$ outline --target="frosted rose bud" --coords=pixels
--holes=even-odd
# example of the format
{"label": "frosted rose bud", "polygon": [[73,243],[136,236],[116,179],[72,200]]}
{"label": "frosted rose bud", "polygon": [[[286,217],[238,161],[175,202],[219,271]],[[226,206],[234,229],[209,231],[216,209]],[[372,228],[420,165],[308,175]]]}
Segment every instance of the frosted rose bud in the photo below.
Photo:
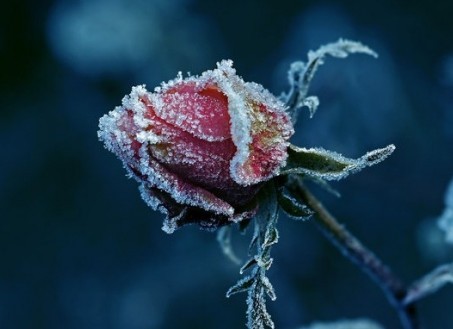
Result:
{"label": "frosted rose bud", "polygon": [[277,175],[286,162],[288,141],[294,131],[289,117],[283,104],[259,84],[244,82],[236,73],[232,66],[232,61],[223,61],[217,64],[217,69],[205,72],[200,77],[177,78],[155,89],[154,93],[148,92],[144,86],[133,87],[131,94],[124,98],[122,104],[100,119],[99,137],[108,149],[115,153],[122,161],[129,174],[139,182],[142,197],[149,206],[166,214],[167,218],[163,228],[169,233],[181,225],[195,223],[207,228],[213,228],[250,217],[253,212],[245,210],[263,182]]}

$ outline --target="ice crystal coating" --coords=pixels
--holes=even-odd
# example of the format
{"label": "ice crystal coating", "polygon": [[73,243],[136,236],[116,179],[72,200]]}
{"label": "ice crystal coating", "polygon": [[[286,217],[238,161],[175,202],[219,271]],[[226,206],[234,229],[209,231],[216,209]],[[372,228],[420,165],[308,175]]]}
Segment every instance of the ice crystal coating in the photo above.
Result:
{"label": "ice crystal coating", "polygon": [[353,159],[347,158],[338,153],[326,150],[322,148],[302,148],[291,145],[288,150],[289,157],[287,166],[282,169],[282,174],[304,174],[311,177],[326,180],[339,180],[345,178],[350,174],[355,173],[367,167],[380,163],[393,153],[396,147],[392,144],[385,147],[368,152],[358,159]]}
{"label": "ice crystal coating", "polygon": [[130,176],[135,178],[141,185],[140,189],[142,197],[150,207],[167,215],[164,230],[170,233],[183,224],[195,222],[206,228],[213,228],[252,216],[253,211],[243,209],[254,196],[262,183],[279,174],[280,169],[286,164],[288,140],[294,131],[284,104],[259,84],[245,82],[237,75],[230,59],[217,63],[217,69],[206,71],[200,76],[182,77],[180,72],[176,79],[163,84],[151,93],[143,86],[133,87],[131,93],[123,98],[122,104],[100,119],[98,135],[108,149],[117,155],[122,161]]}

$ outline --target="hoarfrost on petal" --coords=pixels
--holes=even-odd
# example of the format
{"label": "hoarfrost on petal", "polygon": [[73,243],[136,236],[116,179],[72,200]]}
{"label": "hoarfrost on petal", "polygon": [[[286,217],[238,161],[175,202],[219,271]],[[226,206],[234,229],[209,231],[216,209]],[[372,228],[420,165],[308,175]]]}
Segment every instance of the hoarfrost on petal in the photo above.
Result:
{"label": "hoarfrost on petal", "polygon": [[188,82],[175,85],[172,89],[167,89],[165,94],[153,96],[160,99],[156,103],[155,111],[158,116],[167,122],[174,125],[183,130],[188,132],[201,139],[209,141],[221,141],[230,138],[228,111],[228,101],[225,95],[214,86],[207,85],[202,88],[198,87],[193,83]]}
{"label": "hoarfrost on petal", "polygon": [[231,135],[233,142],[237,148],[236,153],[231,161],[230,170],[231,177],[239,184],[244,184],[247,180],[247,175],[242,172],[242,165],[246,162],[250,155],[250,145],[252,141],[251,130],[251,119],[246,108],[247,105],[244,100],[242,95],[237,93],[228,79],[224,79],[220,81],[222,89],[225,91],[228,97],[228,109],[230,117],[230,123]]}
{"label": "hoarfrost on petal", "polygon": [[133,111],[134,113],[133,120],[134,118],[134,124],[139,128],[146,128],[149,124],[149,120],[145,119],[146,106],[143,104],[142,99],[148,96],[149,92],[146,90],[145,85],[139,85],[132,88],[131,94],[125,96],[122,101],[123,108]]}
{"label": "hoarfrost on petal", "polygon": [[[139,172],[147,178],[138,177],[139,183],[144,181],[151,186],[168,193],[177,203],[199,207],[207,211],[211,211],[215,213],[230,216],[234,215],[234,209],[232,206],[218,198],[206,190],[191,184],[183,180],[176,175],[168,171],[160,164],[148,155],[146,147],[142,147],[140,150],[140,155]],[[155,203],[151,203],[150,206],[153,207]],[[143,201],[148,202],[148,200]]]}
{"label": "hoarfrost on petal", "polygon": [[168,215],[168,212],[166,208],[162,205],[161,201],[152,194],[151,195],[149,187],[146,187],[145,183],[141,183],[139,187],[140,194],[145,203],[154,210],[160,210],[163,214]]}
{"label": "hoarfrost on petal", "polygon": [[161,138],[151,131],[140,131],[136,136],[137,141],[141,143],[156,144],[160,142],[161,142]]}
{"label": "hoarfrost on petal", "polygon": [[[231,60],[223,60],[217,63],[217,68],[203,72],[201,76],[194,76],[184,79],[180,76],[176,79],[163,84],[157,91],[153,105],[158,116],[172,123],[179,125],[183,129],[202,139],[209,141],[222,141],[227,138],[231,140],[236,148],[235,153],[230,162],[229,175],[237,184],[244,186],[256,184],[276,175],[286,158],[287,139],[294,133],[289,117],[285,111],[285,105],[261,85],[254,83],[246,83],[236,73]],[[256,158],[251,149],[258,149],[252,145],[258,132],[254,131],[256,126],[265,127],[276,136],[268,139],[272,142],[268,148],[276,151],[269,154],[268,158],[269,164],[266,172],[255,172],[255,168],[265,168],[257,164],[262,159],[251,161]],[[180,112],[184,106],[184,115]]]}

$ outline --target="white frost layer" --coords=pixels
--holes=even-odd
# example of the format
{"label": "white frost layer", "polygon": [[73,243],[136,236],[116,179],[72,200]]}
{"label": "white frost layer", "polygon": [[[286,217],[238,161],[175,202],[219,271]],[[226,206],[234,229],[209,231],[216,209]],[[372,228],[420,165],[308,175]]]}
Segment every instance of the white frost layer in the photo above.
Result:
{"label": "white frost layer", "polygon": [[236,153],[230,163],[230,173],[232,177],[237,183],[242,184],[246,181],[245,177],[241,177],[238,173],[240,172],[240,168],[246,162],[250,155],[250,144],[252,143],[251,128],[252,123],[247,106],[244,95],[242,94],[234,88],[234,84],[241,83],[241,79],[235,74],[235,71],[232,67],[232,61],[223,61],[217,64],[218,70],[213,71],[216,79],[222,90],[228,96],[228,107],[230,118],[232,140],[237,149]]}
{"label": "white frost layer", "polygon": [[445,232],[446,236],[446,241],[451,244],[453,244],[453,180],[452,178],[446,192],[445,197],[445,203],[446,207],[442,215],[439,217],[438,222],[439,227]]}

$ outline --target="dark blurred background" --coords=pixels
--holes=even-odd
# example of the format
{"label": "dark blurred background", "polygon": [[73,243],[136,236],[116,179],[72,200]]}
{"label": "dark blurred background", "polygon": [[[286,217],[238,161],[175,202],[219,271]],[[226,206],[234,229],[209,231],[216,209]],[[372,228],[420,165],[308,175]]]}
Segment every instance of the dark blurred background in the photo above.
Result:
{"label": "dark blurred background", "polygon": [[[176,76],[177,71],[197,73],[213,68],[218,60],[229,58],[246,81],[257,81],[278,95],[287,88],[286,70],[293,60],[305,60],[307,51],[342,37],[361,41],[380,53],[379,60],[357,54],[345,60],[328,59],[313,82],[311,93],[319,96],[322,105],[313,119],[301,114],[292,143],[302,146],[320,146],[353,157],[394,142],[398,150],[385,162],[332,185],[343,194],[340,199],[321,191],[316,191],[332,212],[405,280],[409,282],[440,263],[453,260],[453,248],[446,245],[434,219],[443,209],[443,194],[453,173],[453,2],[445,0],[401,2],[389,1],[300,1],[122,0],[1,1],[0,7],[0,66],[1,88],[0,137],[2,153],[0,163],[0,328],[104,328],[108,329],[197,328],[245,328],[245,295],[225,299],[225,292],[239,277],[238,268],[223,256],[212,234],[190,226],[168,235],[161,230],[162,215],[151,211],[141,200],[134,181],[126,179],[121,163],[96,140],[98,118],[118,105],[133,85],[146,83],[149,89]],[[278,328],[294,328],[317,320],[328,321],[343,318],[369,317],[389,328],[399,328],[398,319],[377,287],[332,247],[310,222],[296,222],[284,217],[280,218],[281,242],[273,249],[274,265],[269,273],[279,298],[268,306]],[[419,303],[421,317],[427,328],[453,329],[453,287],[449,287]],[[239,255],[244,256],[249,236],[233,237]]]}

